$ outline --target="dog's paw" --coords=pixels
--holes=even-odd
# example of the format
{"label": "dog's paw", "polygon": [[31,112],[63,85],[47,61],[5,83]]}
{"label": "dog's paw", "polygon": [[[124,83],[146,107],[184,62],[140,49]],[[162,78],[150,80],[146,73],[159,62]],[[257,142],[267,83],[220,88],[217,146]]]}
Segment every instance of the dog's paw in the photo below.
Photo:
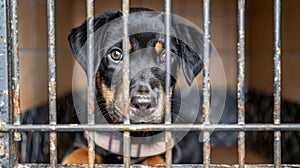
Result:
{"label": "dog's paw", "polygon": [[[88,164],[88,150],[84,148],[79,148],[75,150],[64,158],[63,159],[61,163],[62,164]],[[102,162],[102,158],[101,156],[96,154],[95,157],[95,163],[97,164],[101,164]]]}
{"label": "dog's paw", "polygon": [[165,164],[165,161],[161,156],[157,155],[158,156],[154,156],[146,158],[142,163],[143,164],[151,165],[158,164]]}

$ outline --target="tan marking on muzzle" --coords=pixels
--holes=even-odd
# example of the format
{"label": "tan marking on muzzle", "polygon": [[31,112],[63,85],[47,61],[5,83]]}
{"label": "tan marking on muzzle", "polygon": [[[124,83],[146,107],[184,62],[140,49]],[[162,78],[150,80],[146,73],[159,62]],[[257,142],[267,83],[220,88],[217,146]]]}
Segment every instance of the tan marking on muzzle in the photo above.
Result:
{"label": "tan marking on muzzle", "polygon": [[157,108],[154,113],[159,114],[156,116],[159,116],[161,120],[162,120],[164,116],[164,111],[165,111],[164,109],[165,103],[164,99],[165,101],[165,96],[166,96],[164,91],[163,88],[162,84],[159,82],[159,90],[161,90],[160,96],[158,96],[157,103]]}
{"label": "tan marking on muzzle", "polygon": [[[128,51],[130,52],[132,48],[132,46],[130,40],[128,40]],[[123,45],[123,40],[122,43]]]}
{"label": "tan marking on muzzle", "polygon": [[96,75],[96,81],[97,89],[100,90],[98,91],[102,93],[103,97],[104,97],[107,104],[112,103],[114,99],[114,94],[113,90],[109,88],[105,85],[104,81],[101,80],[100,76],[100,72],[97,72]]}

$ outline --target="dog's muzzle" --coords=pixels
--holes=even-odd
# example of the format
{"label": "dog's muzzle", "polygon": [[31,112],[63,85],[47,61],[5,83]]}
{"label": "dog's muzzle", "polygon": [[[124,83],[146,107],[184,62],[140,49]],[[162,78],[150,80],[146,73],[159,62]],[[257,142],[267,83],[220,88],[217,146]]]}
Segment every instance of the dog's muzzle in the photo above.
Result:
{"label": "dog's muzzle", "polygon": [[152,92],[151,87],[146,84],[141,83],[135,86],[135,88],[136,88],[131,95],[131,97],[130,106],[133,113],[138,116],[146,116],[151,115],[154,111],[157,105],[157,101],[155,96],[153,94],[153,90]]}
{"label": "dog's muzzle", "polygon": [[152,96],[148,94],[139,94],[132,96],[131,101],[131,107],[134,114],[139,116],[142,115],[149,115],[153,113],[157,103],[156,104],[156,99]]}
{"label": "dog's muzzle", "polygon": [[152,88],[149,83],[150,82],[140,82],[139,83],[132,86],[132,89],[130,95],[130,119],[135,123],[141,123],[139,122],[146,123],[155,123],[160,122],[160,118],[159,105],[158,103],[159,99],[159,94],[156,90],[158,89],[156,88]]}

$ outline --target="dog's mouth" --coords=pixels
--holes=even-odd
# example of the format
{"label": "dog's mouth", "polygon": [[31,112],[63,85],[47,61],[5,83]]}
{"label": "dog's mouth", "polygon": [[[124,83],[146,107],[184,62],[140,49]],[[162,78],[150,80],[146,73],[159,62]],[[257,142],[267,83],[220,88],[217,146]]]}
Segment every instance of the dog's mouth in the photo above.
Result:
{"label": "dog's mouth", "polygon": [[[129,100],[129,115],[130,123],[135,124],[157,124],[162,123],[163,119],[164,109],[164,96],[163,91],[157,88],[150,88],[150,85],[147,89],[140,87],[142,86],[137,86],[138,90],[132,89]],[[125,119],[124,112],[123,113],[124,104],[121,92],[123,90],[118,90],[115,94],[115,99],[112,101],[106,101],[106,108],[102,112],[105,118],[110,124],[123,123]]]}
{"label": "dog's mouth", "polygon": [[[158,108],[153,107],[149,109],[145,110],[141,110],[135,109],[137,108],[132,105],[131,104],[129,113],[130,115],[130,123],[133,124],[162,124],[163,122],[162,118],[155,117],[155,115],[153,115],[157,109]],[[110,105],[108,109],[108,112],[106,116],[106,119],[109,123],[114,124],[123,124],[125,117],[121,109],[117,106]],[[150,137],[158,134],[162,132],[160,131],[134,131],[130,133],[131,138],[132,137]]]}
{"label": "dog's mouth", "polygon": [[[132,124],[160,124],[163,122],[162,119],[162,115],[158,115],[158,117],[155,113],[157,112],[157,108],[153,108],[146,110],[137,110],[136,108],[132,107],[130,107],[129,116],[131,125]],[[110,106],[108,109],[107,115],[106,113],[105,116],[107,117],[105,117],[108,122],[112,124],[121,124],[125,121],[125,117],[122,110],[119,109],[121,108]],[[163,111],[159,112],[162,113],[163,113]]]}
{"label": "dog's mouth", "polygon": [[160,102],[158,102],[159,96],[160,95],[155,96],[148,94],[136,94],[133,96],[131,96],[130,105],[130,109],[129,113],[130,119],[132,123],[140,124],[155,123],[161,123],[162,118],[163,110],[160,106]]}
{"label": "dog's mouth", "polygon": [[[139,94],[140,95],[131,96],[129,108],[129,113],[130,123],[133,124],[159,124],[163,122],[163,103],[159,103],[160,97],[160,96],[141,95]],[[107,121],[112,124],[121,124],[124,122],[125,118],[123,111],[122,103],[118,103],[117,101],[113,102],[107,106],[107,111],[104,115]]]}
{"label": "dog's mouth", "polygon": [[156,109],[157,107],[157,99],[155,97],[148,95],[144,95],[140,94],[138,95],[132,96],[130,106],[130,111],[135,115],[140,116],[142,117],[151,115]]}

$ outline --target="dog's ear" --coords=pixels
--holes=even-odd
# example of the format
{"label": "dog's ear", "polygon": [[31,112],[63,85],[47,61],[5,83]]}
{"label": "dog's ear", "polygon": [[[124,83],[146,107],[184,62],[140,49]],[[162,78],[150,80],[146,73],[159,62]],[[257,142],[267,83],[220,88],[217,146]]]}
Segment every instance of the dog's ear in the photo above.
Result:
{"label": "dog's ear", "polygon": [[[86,46],[87,38],[87,23],[86,21],[81,25],[73,29],[72,30],[68,37],[69,44],[72,51],[73,55],[75,58],[85,71],[87,70],[87,50]],[[122,15],[121,11],[108,11],[97,17],[94,21],[94,32],[95,32],[100,28],[110,21],[114,19],[122,16]],[[101,39],[95,38],[95,45],[99,44],[100,43],[96,41]],[[97,61],[93,61],[96,62],[97,64]]]}
{"label": "dog's ear", "polygon": [[183,73],[188,84],[191,85],[195,77],[199,74],[203,67],[203,32],[195,26],[193,25],[189,25],[185,23],[177,23],[176,26],[176,34],[177,38],[176,42],[178,46],[179,53],[180,59],[181,57],[181,62]]}

